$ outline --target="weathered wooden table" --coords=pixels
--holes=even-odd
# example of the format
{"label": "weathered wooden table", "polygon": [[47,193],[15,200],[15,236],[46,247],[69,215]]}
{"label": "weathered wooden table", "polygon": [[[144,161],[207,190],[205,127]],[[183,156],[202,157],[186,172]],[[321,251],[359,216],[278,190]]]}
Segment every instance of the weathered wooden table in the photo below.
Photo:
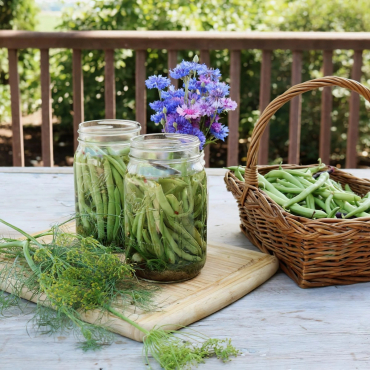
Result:
{"label": "weathered wooden table", "polygon": [[[243,354],[226,365],[213,358],[209,360],[198,369],[326,369],[368,369],[370,365],[370,283],[302,290],[282,272],[278,272],[274,277],[251,293],[228,307],[192,325],[194,329],[212,337],[231,337],[235,345]],[[76,341],[73,335],[62,334],[56,337],[28,335],[26,329],[30,316],[19,315],[0,319],[0,370],[7,370],[102,369],[148,369],[141,356],[142,344],[117,335],[114,344],[97,352],[84,353],[75,347]],[[30,233],[48,228],[50,224],[66,219],[74,212],[73,185],[73,176],[71,168],[0,168],[0,217]],[[227,192],[223,180],[224,170],[208,170],[210,199],[209,239],[251,249],[255,249],[239,230],[239,218],[236,203],[231,194]],[[349,170],[357,176],[370,178],[370,171],[360,170]],[[11,230],[0,224],[0,234],[7,236],[16,234]]]}

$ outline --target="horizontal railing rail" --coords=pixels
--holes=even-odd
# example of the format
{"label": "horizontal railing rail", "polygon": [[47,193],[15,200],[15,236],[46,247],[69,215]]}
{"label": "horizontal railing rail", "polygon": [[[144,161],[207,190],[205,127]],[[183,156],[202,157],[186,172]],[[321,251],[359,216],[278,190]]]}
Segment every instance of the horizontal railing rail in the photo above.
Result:
{"label": "horizontal railing rail", "polygon": [[[142,124],[143,132],[146,132],[146,91],[145,86],[146,72],[145,65],[147,48],[168,49],[168,69],[176,67],[178,50],[199,50],[201,62],[209,64],[210,58],[210,50],[230,49],[230,97],[240,104],[241,50],[256,49],[262,50],[262,57],[260,83],[260,112],[264,109],[270,101],[271,87],[271,61],[273,49],[287,49],[293,51],[292,74],[291,85],[301,82],[302,68],[302,51],[307,50],[323,50],[323,75],[333,74],[333,50],[338,49],[354,50],[354,63],[352,69],[352,78],[359,81],[361,77],[362,55],[363,50],[370,49],[370,33],[298,32],[212,32],[168,31],[90,31],[44,32],[14,31],[2,30],[0,34],[0,48],[8,48],[13,140],[13,166],[24,166],[23,135],[17,61],[17,49],[33,48],[41,50],[42,142],[42,158],[44,166],[53,166],[52,128],[49,63],[49,49],[58,48],[73,49],[73,105],[74,143],[76,148],[78,124],[84,120],[84,100],[81,49],[99,49],[105,51],[105,118],[115,118],[115,88],[114,49],[132,49],[136,51],[135,79],[136,89],[136,120]],[[299,163],[301,120],[301,101],[299,96],[291,100],[289,127],[289,163]],[[359,110],[359,95],[352,92],[350,99],[350,107],[346,167],[356,168],[357,158],[356,146],[358,138]],[[332,101],[331,88],[325,88],[322,95],[320,155],[323,161],[329,163]],[[228,121],[229,129],[227,164],[234,165],[238,163],[238,147],[239,109],[229,113]],[[268,164],[269,133],[267,129],[261,140],[258,163]],[[209,151],[206,151],[206,162],[209,163]]]}

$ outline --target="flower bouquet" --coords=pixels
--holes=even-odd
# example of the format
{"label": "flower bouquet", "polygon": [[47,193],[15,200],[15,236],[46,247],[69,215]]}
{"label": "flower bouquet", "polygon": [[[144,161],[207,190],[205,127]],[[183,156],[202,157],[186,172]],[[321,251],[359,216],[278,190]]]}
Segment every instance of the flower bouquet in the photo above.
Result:
{"label": "flower bouquet", "polygon": [[229,129],[220,122],[221,116],[231,110],[235,110],[237,106],[236,102],[227,97],[229,94],[229,85],[220,81],[221,75],[219,69],[213,69],[209,68],[204,64],[199,64],[197,55],[192,62],[182,61],[177,67],[170,71],[170,76],[174,79],[179,79],[183,81],[183,87],[178,89],[171,85],[170,79],[162,76],[151,76],[146,81],[146,86],[150,89],[154,88],[158,89],[160,99],[149,104],[156,113],[151,116],[151,120],[157,125],[162,125],[162,131],[166,133],[174,133],[195,135],[199,138],[201,151],[209,143],[214,143],[218,140],[224,141],[228,135]]}

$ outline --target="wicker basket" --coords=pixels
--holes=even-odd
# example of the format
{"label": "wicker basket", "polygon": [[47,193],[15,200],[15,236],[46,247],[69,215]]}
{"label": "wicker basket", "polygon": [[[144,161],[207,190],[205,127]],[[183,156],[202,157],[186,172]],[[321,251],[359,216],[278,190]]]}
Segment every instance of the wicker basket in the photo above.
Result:
{"label": "wicker basket", "polygon": [[[230,172],[226,173],[225,180],[228,190],[232,192],[238,203],[241,221],[241,229],[251,242],[263,252],[273,254],[279,259],[282,270],[302,288],[349,284],[370,281],[370,217],[350,220],[344,219],[310,219],[293,215],[287,212],[258,188],[257,171],[263,175],[279,166],[257,166],[257,159],[260,139],[270,119],[279,108],[294,97],[308,91],[322,87],[338,86],[347,88],[360,94],[370,102],[370,90],[359,83],[355,81],[337,77],[324,77],[293,86],[283,94],[271,102],[263,112],[253,132],[247,158],[245,177],[245,182],[240,181]],[[362,196],[370,191],[370,180],[360,179],[343,171],[337,170],[330,176],[336,181],[350,186],[353,191]],[[303,168],[311,166],[285,165],[284,168]]]}

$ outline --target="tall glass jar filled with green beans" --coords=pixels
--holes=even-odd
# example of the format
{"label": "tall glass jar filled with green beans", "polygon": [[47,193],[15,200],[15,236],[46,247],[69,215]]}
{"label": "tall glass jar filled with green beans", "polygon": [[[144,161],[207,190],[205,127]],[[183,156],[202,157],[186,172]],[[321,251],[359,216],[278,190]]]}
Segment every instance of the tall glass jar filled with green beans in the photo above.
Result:
{"label": "tall glass jar filled with green beans", "polygon": [[204,266],[206,258],[207,234],[207,181],[204,166],[203,154],[199,149],[200,142],[196,136],[164,133],[138,136],[132,139],[128,172],[125,179],[125,233],[126,257],[137,266],[137,275],[148,280],[166,282],[182,281],[195,277]]}
{"label": "tall glass jar filled with green beans", "polygon": [[106,245],[112,245],[124,249],[124,224],[123,220],[124,214],[124,180],[126,172],[131,139],[139,134],[141,128],[139,123],[131,121],[110,119],[82,122],[78,131],[79,135],[78,140],[79,144],[74,157],[74,177],[75,185],[76,225],[78,233],[85,236],[93,236]]}

